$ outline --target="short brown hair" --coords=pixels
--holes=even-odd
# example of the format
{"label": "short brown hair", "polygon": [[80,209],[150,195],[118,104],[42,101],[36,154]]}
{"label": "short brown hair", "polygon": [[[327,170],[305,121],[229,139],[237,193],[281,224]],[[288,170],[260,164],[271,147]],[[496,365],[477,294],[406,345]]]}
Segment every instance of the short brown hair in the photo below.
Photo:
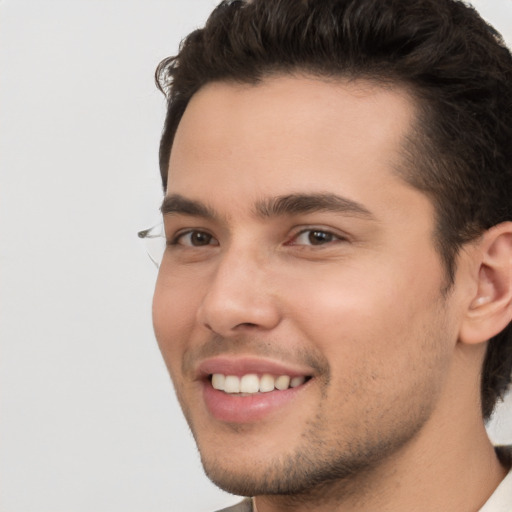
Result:
{"label": "short brown hair", "polygon": [[[500,35],[480,17],[476,11],[461,1],[454,0],[236,0],[221,2],[211,15],[204,28],[194,31],[181,43],[179,55],[162,60],[156,71],[157,85],[168,97],[168,110],[160,146],[160,166],[163,185],[166,190],[169,157],[176,130],[191,97],[205,84],[216,81],[256,83],[270,74],[302,72],[326,78],[363,78],[382,83],[405,85],[415,98],[419,112],[417,126],[404,152],[410,165],[403,178],[431,198],[436,209],[437,219],[436,243],[452,284],[459,248],[494,225],[512,218],[512,58]],[[512,378],[512,329],[511,324],[489,342],[481,379],[482,412],[485,419],[490,416],[498,399],[504,395]]]}

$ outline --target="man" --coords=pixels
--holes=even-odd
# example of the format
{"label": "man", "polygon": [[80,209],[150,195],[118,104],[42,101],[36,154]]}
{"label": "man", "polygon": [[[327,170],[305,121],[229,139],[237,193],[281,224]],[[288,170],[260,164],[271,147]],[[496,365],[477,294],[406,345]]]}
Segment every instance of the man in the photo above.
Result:
{"label": "man", "polygon": [[512,361],[512,58],[498,34],[471,8],[456,0],[250,0],[221,3],[203,29],[193,32],[183,42],[178,56],[164,60],[157,70],[158,85],[168,96],[169,106],[159,153],[165,196],[162,208],[167,244],[160,268],[154,299],[155,334],[209,477],[221,488],[248,498],[232,511],[511,512],[512,482],[510,452],[492,447],[483,424],[510,383]]}

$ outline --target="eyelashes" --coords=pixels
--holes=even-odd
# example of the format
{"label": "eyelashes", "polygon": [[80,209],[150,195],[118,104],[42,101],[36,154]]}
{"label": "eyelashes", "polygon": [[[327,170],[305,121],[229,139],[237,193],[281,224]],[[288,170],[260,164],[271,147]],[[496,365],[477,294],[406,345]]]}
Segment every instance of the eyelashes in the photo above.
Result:
{"label": "eyelashes", "polygon": [[[297,233],[292,235],[284,244],[286,246],[319,246],[328,245],[336,242],[347,241],[346,237],[336,234],[329,230],[317,227],[302,229]],[[216,247],[220,245],[219,241],[208,231],[197,229],[180,232],[171,239],[167,244],[171,246],[179,246],[193,248],[198,248],[211,246]]]}
{"label": "eyelashes", "polygon": [[170,241],[169,245],[179,245],[187,247],[203,247],[211,245],[214,246],[218,246],[219,242],[209,233],[205,231],[199,230],[190,230],[178,234]]}
{"label": "eyelashes", "polygon": [[316,228],[309,228],[301,231],[296,235],[292,239],[287,245],[300,245],[319,246],[329,244],[338,241],[344,240],[344,238],[335,234],[330,231],[324,229]]}

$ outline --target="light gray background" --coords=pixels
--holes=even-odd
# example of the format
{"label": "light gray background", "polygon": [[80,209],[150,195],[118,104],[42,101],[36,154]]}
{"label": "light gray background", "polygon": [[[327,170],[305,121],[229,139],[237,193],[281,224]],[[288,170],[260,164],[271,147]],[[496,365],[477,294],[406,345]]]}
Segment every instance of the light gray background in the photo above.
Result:
{"label": "light gray background", "polygon": [[[150,316],[151,295],[156,274],[134,234],[157,220],[161,192],[157,167],[157,146],[164,113],[164,101],[153,85],[153,71],[159,60],[175,52],[181,37],[203,23],[215,0],[0,0],[0,332],[1,340],[0,381],[0,512],[166,512],[210,511],[238,500],[216,489],[203,475],[195,447],[179,409],[153,337]],[[474,5],[512,41],[512,0],[480,0]],[[512,442],[512,398],[489,427],[495,440]]]}

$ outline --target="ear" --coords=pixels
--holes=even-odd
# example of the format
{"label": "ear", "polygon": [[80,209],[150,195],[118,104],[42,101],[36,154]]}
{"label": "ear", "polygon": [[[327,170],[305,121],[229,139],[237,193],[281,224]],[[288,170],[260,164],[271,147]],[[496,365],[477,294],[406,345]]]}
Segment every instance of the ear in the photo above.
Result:
{"label": "ear", "polygon": [[459,341],[463,343],[474,344],[485,342],[503,330],[512,320],[512,222],[504,222],[493,227],[484,233],[477,245],[477,250],[473,253],[477,270],[476,277],[477,281],[476,291],[471,299],[461,326]]}

